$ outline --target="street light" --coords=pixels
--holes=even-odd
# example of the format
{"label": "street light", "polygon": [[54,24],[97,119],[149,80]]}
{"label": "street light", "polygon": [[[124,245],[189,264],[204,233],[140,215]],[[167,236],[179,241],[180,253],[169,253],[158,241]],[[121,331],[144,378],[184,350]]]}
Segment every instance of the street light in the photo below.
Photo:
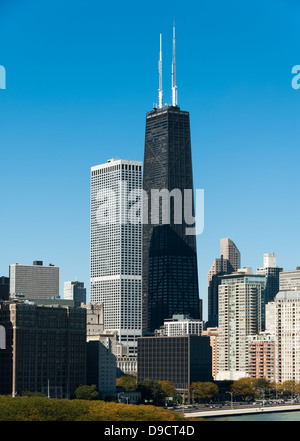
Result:
{"label": "street light", "polygon": [[231,396],[231,409],[233,409],[233,392],[228,392],[228,391],[225,393],[229,393]]}

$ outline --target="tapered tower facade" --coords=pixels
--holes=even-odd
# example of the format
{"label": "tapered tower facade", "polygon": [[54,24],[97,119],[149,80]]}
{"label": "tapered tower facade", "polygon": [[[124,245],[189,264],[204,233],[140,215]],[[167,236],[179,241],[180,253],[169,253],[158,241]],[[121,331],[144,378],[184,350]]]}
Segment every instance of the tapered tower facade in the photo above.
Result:
{"label": "tapered tower facade", "polygon": [[[187,223],[185,208],[190,204],[191,214],[194,215],[192,159],[191,150],[190,122],[189,113],[180,109],[177,104],[177,88],[175,84],[175,30],[173,32],[172,92],[176,91],[176,95],[172,93],[172,104],[155,108],[146,115],[143,186],[145,200],[144,209],[147,214],[143,226],[143,329],[152,332],[162,326],[165,319],[171,318],[173,314],[188,314],[194,319],[200,318],[196,242],[195,235],[187,233],[192,224]],[[187,189],[190,196],[189,202],[184,196]],[[156,204],[154,200],[158,195],[162,196]],[[165,211],[169,212],[168,220],[164,217]],[[161,63],[160,68],[160,81],[161,79]]]}

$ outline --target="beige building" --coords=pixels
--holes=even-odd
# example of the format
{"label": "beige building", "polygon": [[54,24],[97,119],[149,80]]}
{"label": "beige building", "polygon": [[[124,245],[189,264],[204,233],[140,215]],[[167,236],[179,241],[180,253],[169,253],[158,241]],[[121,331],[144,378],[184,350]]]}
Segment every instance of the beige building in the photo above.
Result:
{"label": "beige building", "polygon": [[213,275],[217,274],[221,272],[227,273],[231,272],[236,271],[240,268],[240,253],[238,249],[232,240],[228,238],[220,239],[220,258],[216,258],[213,263],[208,273],[208,286],[213,276]]}
{"label": "beige building", "polygon": [[282,291],[278,293],[274,300],[275,308],[275,318],[276,328],[275,332],[276,350],[276,382],[281,383],[288,380],[295,380],[296,382],[300,382],[300,293],[299,289],[294,291]]}
{"label": "beige building", "polygon": [[86,309],[87,319],[87,342],[96,341],[100,341],[108,347],[109,347],[116,359],[116,363],[117,369],[126,374],[136,375],[137,371],[137,357],[133,357],[129,352],[128,346],[120,344],[118,331],[105,330],[104,325],[104,308],[103,303],[89,303],[86,305],[82,304],[81,306]]}
{"label": "beige building", "polygon": [[44,266],[42,261],[36,261],[31,265],[26,265],[16,264],[10,265],[10,295],[14,296],[17,294],[23,294],[28,299],[54,298],[59,296],[59,276],[60,268],[51,264]]}
{"label": "beige building", "polygon": [[237,271],[240,267],[240,253],[238,249],[232,240],[228,238],[225,238],[220,240],[220,255],[225,259],[229,261],[234,271]]}
{"label": "beige building", "polygon": [[83,304],[80,306],[86,309],[87,325],[87,337],[100,334],[103,333],[104,329],[103,303],[94,304],[90,303],[86,305]]}
{"label": "beige building", "polygon": [[212,375],[214,380],[216,379],[217,375],[217,342],[218,332],[218,328],[206,328],[208,329],[202,332],[202,336],[209,336],[210,338],[210,345],[212,349]]}
{"label": "beige building", "polygon": [[281,291],[285,291],[300,290],[300,267],[297,267],[296,270],[288,271],[284,271],[280,273],[279,280],[279,290]]}

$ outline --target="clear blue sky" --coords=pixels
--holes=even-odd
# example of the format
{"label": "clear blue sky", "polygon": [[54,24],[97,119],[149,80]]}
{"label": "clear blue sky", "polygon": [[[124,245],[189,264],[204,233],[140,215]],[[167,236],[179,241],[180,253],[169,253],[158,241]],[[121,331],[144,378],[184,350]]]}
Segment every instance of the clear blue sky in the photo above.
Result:
{"label": "clear blue sky", "polygon": [[207,273],[215,257],[219,257],[219,239],[229,236],[241,250],[242,266],[261,267],[264,253],[276,252],[278,264],[288,270],[300,265],[299,209],[300,159],[300,92],[291,87],[291,68],[300,62],[300,6],[297,0],[161,1],[144,2],[138,1],[116,2],[39,0],[0,0],[0,62],[7,70],[7,90],[0,90],[1,230],[0,275],[8,275],[9,265],[15,263],[31,264],[34,259],[59,265],[61,269],[61,281],[79,279],[89,288],[89,243],[90,167],[105,162],[112,157],[126,159],[143,160],[145,115],[157,101],[159,33],[163,33],[163,84],[165,101],[170,102],[171,84],[172,20],[176,17],[177,57],[177,80],[180,107],[190,112],[191,120],[194,178],[194,186],[205,190],[205,231],[198,239],[200,289],[206,319],[207,295]]}

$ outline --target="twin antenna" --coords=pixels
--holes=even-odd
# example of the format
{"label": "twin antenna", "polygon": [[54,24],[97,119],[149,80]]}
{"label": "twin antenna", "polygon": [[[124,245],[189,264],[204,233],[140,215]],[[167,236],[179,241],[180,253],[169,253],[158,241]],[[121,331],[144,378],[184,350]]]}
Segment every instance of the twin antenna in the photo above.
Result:
{"label": "twin antenna", "polygon": [[[173,45],[172,68],[172,106],[176,107],[178,102],[178,95],[176,83],[176,63],[175,40],[175,21],[174,19],[173,26]],[[162,78],[162,34],[160,34],[160,43],[159,64],[158,62],[159,78],[158,100],[159,104],[158,107],[161,108],[163,107],[163,101]]]}

